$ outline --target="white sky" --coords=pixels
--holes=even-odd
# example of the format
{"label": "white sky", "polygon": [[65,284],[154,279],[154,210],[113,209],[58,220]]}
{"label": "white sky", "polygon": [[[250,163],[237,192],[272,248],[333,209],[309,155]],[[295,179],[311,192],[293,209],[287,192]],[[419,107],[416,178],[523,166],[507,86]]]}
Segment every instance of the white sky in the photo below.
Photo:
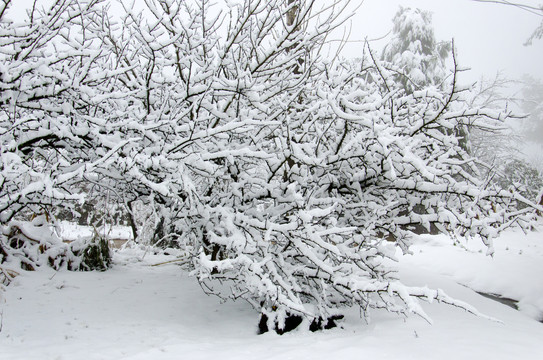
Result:
{"label": "white sky", "polygon": [[[407,7],[416,7],[433,12],[433,23],[437,40],[450,40],[454,37],[460,66],[469,67],[473,70],[464,77],[468,80],[478,80],[482,74],[492,77],[499,70],[511,78],[519,78],[524,74],[531,74],[543,80],[543,39],[534,42],[532,46],[523,46],[526,40],[541,22],[543,18],[511,6],[487,3],[481,3],[469,0],[365,0],[351,20],[351,40],[372,39],[383,37],[392,27],[392,19],[400,5]],[[356,56],[361,53],[362,45],[358,43],[350,43],[345,47],[344,56]],[[524,3],[536,6],[543,1],[537,0],[524,0]],[[372,42],[372,47],[380,48],[386,43],[383,41]],[[352,1],[353,7],[363,1]]]}

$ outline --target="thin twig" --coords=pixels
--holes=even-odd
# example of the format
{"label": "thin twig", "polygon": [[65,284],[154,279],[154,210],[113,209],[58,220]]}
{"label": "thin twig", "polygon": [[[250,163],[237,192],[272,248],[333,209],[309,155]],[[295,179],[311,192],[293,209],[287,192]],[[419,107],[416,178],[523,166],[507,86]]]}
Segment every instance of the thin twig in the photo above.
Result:
{"label": "thin twig", "polygon": [[179,258],[172,260],[158,263],[150,265],[152,267],[154,267],[168,264],[173,263],[179,262],[183,263],[180,265],[191,262],[189,261],[191,260],[184,257],[183,258]]}

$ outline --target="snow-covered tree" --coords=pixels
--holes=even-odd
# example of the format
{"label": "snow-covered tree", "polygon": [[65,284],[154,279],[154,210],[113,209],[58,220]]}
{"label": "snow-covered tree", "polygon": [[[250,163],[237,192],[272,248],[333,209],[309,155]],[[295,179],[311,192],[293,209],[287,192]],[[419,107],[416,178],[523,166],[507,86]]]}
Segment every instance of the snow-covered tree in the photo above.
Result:
{"label": "snow-covered tree", "polygon": [[534,78],[526,75],[523,79],[524,87],[522,91],[522,109],[528,116],[525,123],[525,127],[524,131],[529,140],[543,145],[543,81]]}
{"label": "snow-covered tree", "polygon": [[[483,124],[483,126],[471,126],[470,137],[470,154],[478,160],[480,165],[479,170],[480,172],[479,177],[489,180],[492,178],[503,164],[517,157],[518,151],[519,136],[510,126],[503,121],[495,124],[497,126],[489,126],[489,124]],[[508,89],[514,82],[504,77],[501,73],[497,73],[494,77],[490,78],[481,77],[474,88],[470,91],[469,98],[470,106],[477,107],[482,107],[496,110],[508,108],[514,108],[519,103],[519,99],[513,96],[505,95]],[[519,117],[509,113],[507,119],[510,123],[522,121]]]}
{"label": "snow-covered tree", "polygon": [[472,126],[470,134],[470,153],[478,160],[480,177],[491,183],[496,184],[505,189],[514,189],[530,200],[535,201],[543,185],[543,181],[539,173],[537,157],[538,151],[530,157],[528,153],[531,149],[527,145],[531,143],[537,150],[540,130],[539,125],[539,103],[541,103],[541,90],[535,80],[528,77],[524,79],[525,86],[520,96],[510,96],[503,95],[514,81],[505,79],[501,74],[497,74],[492,80],[481,78],[476,88],[471,91],[470,104],[474,106],[498,109],[503,108],[522,107],[527,117],[510,115],[509,121],[498,123],[494,126],[485,125],[481,127]]}
{"label": "snow-covered tree", "polygon": [[[526,45],[530,45],[532,44],[534,40],[543,38],[543,20],[542,22],[536,29],[529,38],[526,43]],[[543,9],[541,11],[543,14]]]}
{"label": "snow-covered tree", "polygon": [[516,210],[517,201],[533,205],[516,193],[486,187],[468,170],[473,164],[450,129],[467,124],[492,122],[506,116],[494,110],[470,107],[456,83],[456,68],[441,86],[418,86],[407,93],[395,70],[403,65],[366,58],[360,63],[326,61],[318,55],[327,34],[342,23],[343,0],[319,9],[314,1],[266,0],[206,1],[146,0],[143,13],[126,2],[117,19],[108,18],[104,1],[63,0],[20,25],[3,20],[2,66],[0,118],[2,157],[0,200],[0,221],[6,228],[27,209],[36,213],[41,206],[58,207],[72,201],[85,201],[84,184],[99,185],[117,194],[129,206],[139,199],[154,207],[156,216],[155,241],[175,241],[192,255],[193,273],[210,293],[246,301],[267,316],[269,326],[282,328],[288,315],[302,316],[309,321],[330,318],[346,306],[357,305],[367,315],[370,308],[384,308],[399,314],[415,313],[426,317],[416,299],[440,301],[476,311],[436,290],[405,286],[396,278],[392,263],[397,246],[408,252],[410,226],[420,225],[482,238],[492,251],[491,239],[502,229],[531,219],[532,209]]}
{"label": "snow-covered tree", "polygon": [[406,91],[411,92],[432,85],[438,87],[445,85],[444,80],[450,75],[446,66],[446,61],[451,52],[451,44],[447,42],[440,42],[436,40],[432,23],[432,16],[431,12],[416,8],[400,7],[393,19],[392,38],[383,50],[382,58],[398,67],[398,79]]}

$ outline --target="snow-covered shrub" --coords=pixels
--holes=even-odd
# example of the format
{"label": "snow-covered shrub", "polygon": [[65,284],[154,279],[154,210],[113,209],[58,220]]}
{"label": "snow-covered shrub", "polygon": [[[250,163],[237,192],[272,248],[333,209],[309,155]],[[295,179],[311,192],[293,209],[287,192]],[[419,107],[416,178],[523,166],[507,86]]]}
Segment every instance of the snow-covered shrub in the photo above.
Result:
{"label": "snow-covered shrub", "polygon": [[[111,258],[107,241],[96,233],[92,239],[82,239],[67,243],[58,236],[54,225],[47,221],[45,216],[39,216],[31,221],[12,221],[9,226],[3,227],[0,239],[0,265],[4,268],[16,272],[20,269],[33,272],[42,266],[48,266],[58,270],[63,268],[74,271],[106,270],[110,266]],[[7,281],[9,276],[5,276]]]}
{"label": "snow-covered shrub", "polygon": [[44,216],[38,216],[30,222],[22,221],[12,221],[9,226],[3,228],[2,236],[0,240],[0,246],[4,255],[0,262],[12,263],[14,267],[29,271],[35,271],[38,267],[47,265],[57,269],[67,265],[67,254],[68,246],[57,236],[53,226],[46,221]]}
{"label": "snow-covered shrub", "polygon": [[[193,272],[205,289],[220,296],[246,300],[267,317],[269,328],[283,328],[286,318],[300,316],[312,322],[337,316],[344,306],[358,306],[366,316],[371,308],[383,308],[399,314],[414,313],[425,316],[416,299],[435,300],[476,311],[437,290],[404,286],[396,277],[391,262],[398,246],[408,252],[410,227],[420,225],[482,238],[491,247],[491,238],[504,228],[529,219],[531,209],[516,210],[517,201],[526,202],[519,194],[488,188],[471,174],[472,163],[452,131],[442,131],[464,125],[495,120],[507,115],[465,104],[453,70],[447,86],[428,86],[406,93],[393,70],[370,57],[356,63],[327,61],[318,54],[327,34],[341,23],[341,5],[317,9],[315,1],[297,2],[291,0],[229,1],[212,6],[211,1],[147,0],[145,14],[127,6],[115,22],[102,11],[99,1],[65,0],[20,29],[4,21],[0,30],[14,41],[1,49],[4,87],[0,105],[3,186],[0,190],[0,222],[7,227],[28,208],[85,200],[82,183],[91,183],[115,192],[128,206],[143,198],[153,205],[154,241],[174,240],[193,257]],[[29,34],[24,42],[14,35],[22,31]],[[296,16],[285,22],[294,9]],[[216,280],[228,286],[217,287]]]}
{"label": "snow-covered shrub", "polygon": [[[406,94],[392,69],[367,58],[360,64],[322,62],[314,50],[332,23],[323,21],[323,28],[306,26],[305,7],[300,7],[299,23],[286,28],[282,21],[286,10],[277,2],[245,4],[232,8],[227,22],[233,25],[224,39],[210,31],[194,13],[173,18],[165,15],[186,11],[183,7],[164,10],[152,9],[157,22],[137,24],[133,38],[145,39],[143,56],[164,57],[155,73],[162,82],[152,89],[168,88],[171,96],[187,102],[167,103],[168,111],[182,114],[175,123],[183,137],[165,144],[160,160],[176,171],[152,171],[156,196],[163,198],[163,216],[195,256],[195,273],[211,293],[247,300],[268,317],[270,327],[281,327],[292,314],[314,319],[333,317],[342,306],[358,305],[361,309],[384,308],[402,314],[413,312],[423,315],[415,298],[455,303],[438,291],[403,286],[394,276],[388,259],[393,258],[396,244],[407,251],[410,225],[436,226],[441,230],[481,237],[491,247],[490,238],[529,212],[516,211],[517,194],[487,188],[473,174],[473,165],[452,131],[442,131],[469,124],[487,124],[506,116],[498,112],[469,106],[461,100],[464,89],[458,89],[453,71],[448,82]],[[215,279],[230,284],[230,295],[212,286]],[[191,28],[191,37],[163,38],[157,34],[177,34]],[[148,39],[158,39],[168,46],[157,52]],[[165,112],[157,99],[150,110]],[[167,76],[179,68],[178,79]],[[168,159],[183,159],[173,165]]]}
{"label": "snow-covered shrub", "polygon": [[500,187],[513,191],[518,192],[528,199],[537,202],[539,194],[543,188],[543,177],[539,172],[539,171],[525,161],[518,159],[513,159],[500,165],[499,171],[496,175],[494,180]]}
{"label": "snow-covered shrub", "polygon": [[111,256],[107,240],[103,237],[99,236],[95,231],[94,237],[89,241],[76,241],[70,244],[70,250],[73,255],[74,260],[69,263],[68,268],[72,270],[88,271],[95,270],[104,271],[108,269],[111,262]]}

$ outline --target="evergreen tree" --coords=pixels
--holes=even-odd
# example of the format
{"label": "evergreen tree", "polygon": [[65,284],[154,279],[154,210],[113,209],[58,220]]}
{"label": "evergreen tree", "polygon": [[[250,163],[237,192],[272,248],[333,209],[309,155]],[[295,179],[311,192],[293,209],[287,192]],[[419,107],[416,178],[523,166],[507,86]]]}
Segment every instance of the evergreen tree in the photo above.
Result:
{"label": "evergreen tree", "polygon": [[429,85],[442,87],[445,79],[449,74],[446,68],[446,62],[451,50],[451,44],[443,42],[438,42],[435,38],[431,13],[417,8],[400,7],[393,19],[392,38],[383,51],[382,59],[397,66],[399,74],[398,79],[408,93],[418,90]]}

